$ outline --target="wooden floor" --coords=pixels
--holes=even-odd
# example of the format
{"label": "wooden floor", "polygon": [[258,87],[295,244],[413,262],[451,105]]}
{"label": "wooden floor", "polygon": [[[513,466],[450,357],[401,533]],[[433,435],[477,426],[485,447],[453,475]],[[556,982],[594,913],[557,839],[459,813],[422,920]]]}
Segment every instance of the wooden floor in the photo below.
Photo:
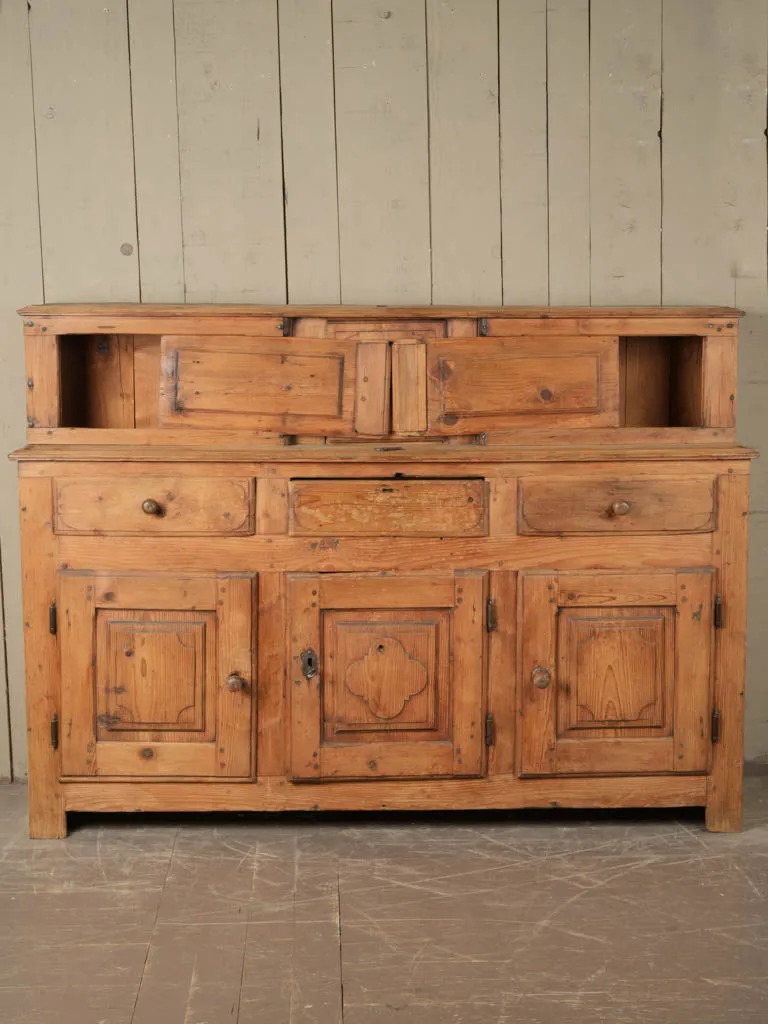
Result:
{"label": "wooden floor", "polygon": [[700,815],[675,813],[410,816],[129,818],[83,818],[66,842],[29,841],[25,834],[25,787],[0,785],[0,1021],[4,1024],[368,1024],[383,1022],[423,1024],[579,1024],[605,1020],[615,1024],[729,1024],[768,1021],[768,776],[747,778],[745,831],[739,835],[707,834]]}

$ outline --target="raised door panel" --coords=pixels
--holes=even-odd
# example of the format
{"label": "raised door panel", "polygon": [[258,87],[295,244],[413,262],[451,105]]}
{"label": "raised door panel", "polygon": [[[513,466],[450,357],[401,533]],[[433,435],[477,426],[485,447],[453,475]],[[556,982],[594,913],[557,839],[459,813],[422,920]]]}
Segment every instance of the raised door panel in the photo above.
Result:
{"label": "raised door panel", "polygon": [[483,607],[485,573],[468,574],[388,577],[357,575],[297,575],[289,578],[289,605],[291,617],[291,670],[292,774],[294,779],[418,777],[480,775],[483,769],[482,722],[484,695],[485,647]]}
{"label": "raised door panel", "polygon": [[671,572],[603,573],[524,573],[520,581],[520,613],[521,767],[523,774],[706,771],[709,761],[713,607],[713,569]]}
{"label": "raised door panel", "polygon": [[184,578],[100,576],[65,572],[60,579],[63,745],[63,768],[65,775],[134,776],[249,776],[251,769],[251,724],[253,689],[253,579],[242,576]]}
{"label": "raised door panel", "polygon": [[[463,434],[508,429],[520,426],[619,426],[618,337],[551,338],[544,347],[540,341],[527,338],[483,338],[431,341],[426,344],[427,402],[428,431],[437,434]],[[411,415],[409,422],[414,423],[418,419]]]}
{"label": "raised door panel", "polygon": [[339,435],[359,433],[377,436],[389,431],[389,346],[378,342],[357,344],[347,339],[163,336],[161,344],[162,379],[160,405],[160,425]]}

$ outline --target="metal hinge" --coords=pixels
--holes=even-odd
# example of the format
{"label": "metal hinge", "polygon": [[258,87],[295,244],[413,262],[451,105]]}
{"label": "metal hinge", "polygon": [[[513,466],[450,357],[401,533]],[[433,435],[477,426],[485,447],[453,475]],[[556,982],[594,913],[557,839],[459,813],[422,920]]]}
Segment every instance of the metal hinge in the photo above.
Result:
{"label": "metal hinge", "polygon": [[283,336],[291,336],[292,332],[293,322],[293,318],[286,317],[278,324],[278,328],[282,331]]}
{"label": "metal hinge", "polygon": [[49,632],[53,635],[57,635],[57,606],[55,601],[52,601],[49,607]]}
{"label": "metal hinge", "polygon": [[485,731],[484,738],[486,747],[489,747],[493,745],[495,741],[495,722],[493,714],[489,712],[485,718]]}
{"label": "metal hinge", "polygon": [[714,744],[719,742],[720,736],[720,722],[721,718],[719,709],[715,708],[712,710],[711,721],[711,742]]}
{"label": "metal hinge", "polygon": [[489,327],[487,318],[480,318],[478,324],[478,330],[480,336],[487,336]]}
{"label": "metal hinge", "polygon": [[489,597],[486,604],[486,628],[488,632],[492,632],[496,630],[497,626],[497,621],[495,604],[494,599]]}
{"label": "metal hinge", "polygon": [[50,727],[50,733],[51,745],[54,751],[59,749],[59,717],[55,712],[51,718]]}
{"label": "metal hinge", "polygon": [[714,628],[719,629],[723,627],[723,612],[722,599],[720,594],[716,594],[714,600]]}

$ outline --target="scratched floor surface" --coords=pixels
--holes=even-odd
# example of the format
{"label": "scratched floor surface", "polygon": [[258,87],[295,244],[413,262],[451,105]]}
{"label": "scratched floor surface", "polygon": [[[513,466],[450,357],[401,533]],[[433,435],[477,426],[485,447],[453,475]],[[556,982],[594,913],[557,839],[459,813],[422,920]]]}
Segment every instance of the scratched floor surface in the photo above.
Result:
{"label": "scratched floor surface", "polygon": [[25,788],[0,785],[0,1021],[4,1024],[153,1024],[400,1024],[593,1024],[768,1023],[768,777],[747,779],[746,831],[733,837],[706,834],[699,814],[487,815],[310,818],[304,817],[83,818],[66,841],[29,841],[25,834]]}

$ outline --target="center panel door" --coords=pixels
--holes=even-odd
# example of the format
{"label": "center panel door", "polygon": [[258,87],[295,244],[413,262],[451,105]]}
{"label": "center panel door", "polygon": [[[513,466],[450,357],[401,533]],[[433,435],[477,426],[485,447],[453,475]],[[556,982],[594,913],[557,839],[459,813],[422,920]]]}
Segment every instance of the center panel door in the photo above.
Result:
{"label": "center panel door", "polygon": [[296,575],[289,576],[292,777],[296,780],[463,776],[481,775],[483,768],[483,729],[486,573],[467,573],[388,577],[352,574]]}
{"label": "center panel door", "polygon": [[648,572],[522,573],[519,580],[520,760],[522,775],[706,771],[709,766],[714,574],[713,568]]}

